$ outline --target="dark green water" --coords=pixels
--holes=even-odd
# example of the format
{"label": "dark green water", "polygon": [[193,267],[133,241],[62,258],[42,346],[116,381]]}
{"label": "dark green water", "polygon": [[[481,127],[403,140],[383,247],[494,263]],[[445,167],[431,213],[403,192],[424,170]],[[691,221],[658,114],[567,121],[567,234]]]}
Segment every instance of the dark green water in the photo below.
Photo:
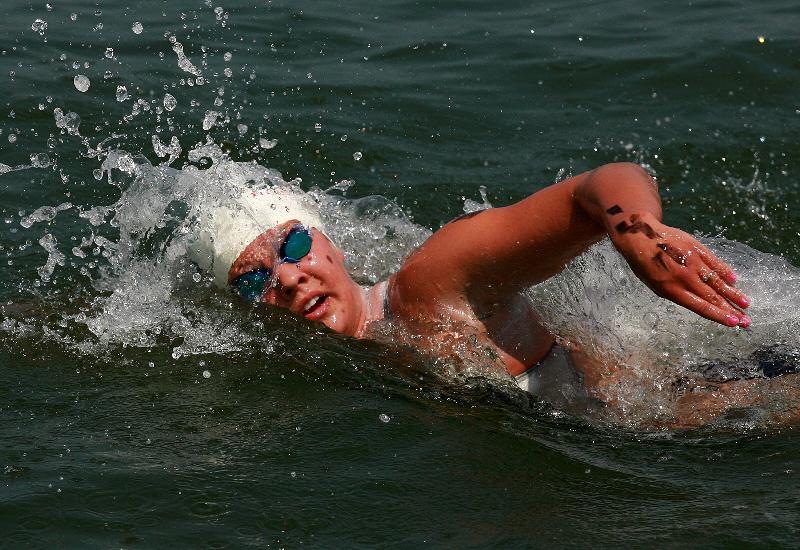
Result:
{"label": "dark green water", "polygon": [[[796,366],[800,348],[800,275],[787,264],[800,265],[799,162],[800,10],[794,2],[499,2],[267,2],[207,4],[201,1],[27,3],[10,0],[0,6],[0,246],[0,534],[8,547],[416,547],[481,548],[621,546],[796,547],[800,544],[800,444],[795,427],[735,421],[692,432],[655,432],[562,414],[514,392],[479,381],[463,388],[438,376],[433,362],[370,343],[347,341],[273,312],[247,310],[204,285],[195,288],[168,245],[182,218],[180,205],[154,211],[156,199],[177,189],[175,172],[158,171],[152,136],[181,144],[172,168],[209,167],[187,152],[209,139],[230,155],[232,170],[251,160],[321,189],[352,179],[347,198],[379,194],[396,202],[417,226],[433,229],[462,212],[465,197],[480,201],[479,186],[496,206],[514,201],[564,176],[620,159],[643,163],[659,177],[667,221],[703,235],[726,237],[770,255],[736,249],[744,289],[755,297],[752,330],[729,337],[653,306],[671,340],[648,335],[676,369],[714,357],[745,362],[755,348],[777,349]],[[109,149],[126,152],[143,169],[138,179],[115,172],[114,184],[94,177]],[[366,261],[363,278],[380,278],[405,244]],[[648,299],[637,293],[613,324],[623,337]],[[81,117],[76,132],[59,127],[55,109]],[[118,202],[110,212],[91,223],[91,209]],[[169,37],[179,42],[190,65],[181,65]],[[220,113],[213,127],[202,128],[208,110]],[[88,77],[88,91],[76,90],[75,76]],[[175,97],[175,110],[164,110],[165,92]],[[420,236],[404,224],[408,244]],[[798,404],[776,394],[784,410]],[[198,185],[210,185],[211,177],[196,175]]]}

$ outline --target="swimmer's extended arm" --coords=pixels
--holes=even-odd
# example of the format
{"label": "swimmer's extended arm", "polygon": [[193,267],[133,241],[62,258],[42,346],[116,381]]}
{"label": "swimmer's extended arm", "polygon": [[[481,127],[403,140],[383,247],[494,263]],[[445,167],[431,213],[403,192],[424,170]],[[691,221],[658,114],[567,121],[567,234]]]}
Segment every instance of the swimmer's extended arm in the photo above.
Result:
{"label": "swimmer's extended arm", "polygon": [[638,166],[627,162],[607,165],[552,185],[511,206],[487,210],[457,219],[436,232],[405,264],[396,277],[399,289],[415,289],[402,299],[455,307],[465,300],[477,311],[492,312],[520,289],[540,282],[560,272],[568,262],[607,235],[637,274],[654,292],[707,318],[728,325],[747,324],[742,313],[730,303],[746,308],[746,297],[732,286],[735,279],[732,270],[689,234],[661,223],[661,207],[654,181]]}

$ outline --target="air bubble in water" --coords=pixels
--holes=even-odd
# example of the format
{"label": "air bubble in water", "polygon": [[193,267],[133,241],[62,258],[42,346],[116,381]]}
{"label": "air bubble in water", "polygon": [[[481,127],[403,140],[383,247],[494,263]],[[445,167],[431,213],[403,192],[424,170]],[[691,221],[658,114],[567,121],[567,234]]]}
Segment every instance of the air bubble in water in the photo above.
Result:
{"label": "air bubble in water", "polygon": [[224,60],[227,62],[231,60],[232,58],[232,53],[230,52],[225,52],[224,55]]}
{"label": "air bubble in water", "polygon": [[390,422],[391,419],[390,416],[384,413],[381,413],[379,416],[379,420],[384,423],[386,423]]}
{"label": "air bubble in water", "polygon": [[107,47],[105,51],[104,56],[109,59],[113,58],[114,56],[114,52],[113,48],[109,47]]}
{"label": "air bubble in water", "polygon": [[168,111],[174,110],[177,105],[177,101],[175,97],[168,93],[166,93],[164,97],[163,102],[164,108]]}
{"label": "air bubble in water", "polygon": [[232,71],[230,67],[226,67],[223,71],[224,75],[229,78],[232,76]]}
{"label": "air bubble in water", "polygon": [[91,84],[89,78],[84,75],[76,75],[74,78],[74,85],[77,90],[82,93],[86,92],[89,88]]}
{"label": "air bubble in water", "polygon": [[240,135],[245,135],[248,131],[248,126],[244,124],[240,124],[238,125],[237,126],[237,130],[239,131]]}
{"label": "air bubble in water", "polygon": [[360,161],[363,157],[363,156],[362,152],[358,151],[353,154],[353,159],[356,161]]}
{"label": "air bubble in water", "polygon": [[116,90],[116,99],[118,102],[122,102],[128,99],[129,99],[130,96],[125,86],[118,86]]}
{"label": "air bubble in water", "polygon": [[211,376],[211,372],[208,370],[204,370],[202,374],[202,375],[205,379],[209,379]]}
{"label": "air bubble in water", "polygon": [[32,23],[31,28],[32,30],[43,36],[47,28],[47,22],[41,19],[37,19]]}
{"label": "air bubble in water", "polygon": [[12,134],[14,133],[10,134],[9,133],[8,139],[9,143],[14,143],[17,141],[17,137],[16,134]]}
{"label": "air bubble in water", "polygon": [[78,16],[77,13],[71,13],[70,16],[70,20],[75,21],[76,21]]}
{"label": "air bubble in water", "polygon": [[321,132],[322,128],[322,124],[320,123],[315,123],[314,125],[314,129],[317,133]]}
{"label": "air bubble in water", "polygon": [[134,33],[138,35],[142,33],[143,29],[142,23],[138,21],[137,21],[132,24],[131,28]]}
{"label": "air bubble in water", "polygon": [[340,139],[341,139],[342,142],[345,142],[348,138],[347,134],[343,134]]}

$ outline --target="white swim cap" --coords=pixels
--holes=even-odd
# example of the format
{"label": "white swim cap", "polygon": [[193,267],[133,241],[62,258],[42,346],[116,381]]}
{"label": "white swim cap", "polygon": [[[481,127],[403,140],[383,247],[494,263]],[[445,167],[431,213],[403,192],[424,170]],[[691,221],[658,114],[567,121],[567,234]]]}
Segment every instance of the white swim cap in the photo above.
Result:
{"label": "white swim cap", "polygon": [[213,274],[215,284],[221,287],[227,286],[229,270],[242,251],[257,237],[271,228],[292,219],[298,219],[303,225],[325,231],[316,206],[310,198],[301,192],[289,189],[273,187],[259,190],[245,188],[238,198],[234,198],[226,205],[216,207],[200,215],[196,237],[191,243],[189,249],[190,256],[200,268]]}

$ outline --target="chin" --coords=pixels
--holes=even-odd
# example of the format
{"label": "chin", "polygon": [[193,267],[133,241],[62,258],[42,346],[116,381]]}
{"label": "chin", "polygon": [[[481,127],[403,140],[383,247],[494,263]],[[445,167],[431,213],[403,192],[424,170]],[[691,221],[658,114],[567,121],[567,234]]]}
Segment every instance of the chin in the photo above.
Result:
{"label": "chin", "polygon": [[334,332],[347,336],[352,336],[355,334],[355,330],[347,321],[347,319],[343,319],[341,315],[334,314],[330,317],[321,321],[325,326]]}

